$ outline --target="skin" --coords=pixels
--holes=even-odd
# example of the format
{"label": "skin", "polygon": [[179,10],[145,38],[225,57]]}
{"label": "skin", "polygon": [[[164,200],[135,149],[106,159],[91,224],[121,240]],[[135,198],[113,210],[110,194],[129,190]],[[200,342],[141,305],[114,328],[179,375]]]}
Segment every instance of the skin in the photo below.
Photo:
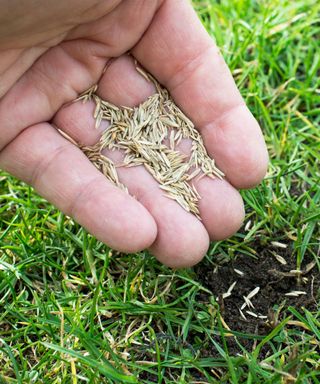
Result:
{"label": "skin", "polygon": [[[246,106],[219,51],[202,26],[190,4],[184,0],[157,0],[54,1],[48,0],[40,4],[34,0],[7,0],[0,3],[0,167],[33,186],[37,192],[73,218],[100,240],[121,251],[134,252],[147,248],[162,262],[174,268],[190,266],[201,260],[208,248],[210,240],[219,240],[230,236],[241,226],[244,215],[243,202],[237,189],[253,187],[258,184],[266,173],[268,158],[266,147],[258,124]],[[141,167],[119,168],[120,180],[127,185],[131,196],[115,187],[99,173],[80,150],[62,136],[57,129],[63,130],[76,141],[82,144],[93,144],[98,141],[105,124],[98,130],[94,128],[93,104],[69,103],[85,90],[97,82],[99,95],[114,104],[136,106],[154,92],[153,86],[138,73],[128,51],[169,90],[175,101],[192,120],[202,135],[208,152],[226,175],[226,180],[203,178],[195,184],[201,196],[200,205],[201,221],[185,211],[175,202],[164,197],[154,179]],[[117,162],[121,161],[122,153],[106,153]],[[189,146],[185,141],[180,149],[187,153]]]}

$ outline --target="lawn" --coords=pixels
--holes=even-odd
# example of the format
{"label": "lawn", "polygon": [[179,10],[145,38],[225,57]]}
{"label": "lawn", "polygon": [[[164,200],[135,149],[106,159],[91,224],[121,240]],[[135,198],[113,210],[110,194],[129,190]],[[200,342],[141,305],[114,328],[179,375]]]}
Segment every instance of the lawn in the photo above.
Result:
{"label": "lawn", "polygon": [[295,1],[275,0],[262,1],[246,0],[195,0],[194,5],[205,26],[220,47],[249,106],[263,128],[270,155],[270,167],[264,182],[254,190],[242,192],[246,207],[246,218],[242,229],[229,240],[212,244],[206,258],[195,268],[174,271],[161,265],[146,252],[128,255],[119,254],[96,240],[74,222],[34,193],[31,188],[4,173],[0,174],[0,383],[253,383],[320,383],[320,186],[320,3],[312,0]]}

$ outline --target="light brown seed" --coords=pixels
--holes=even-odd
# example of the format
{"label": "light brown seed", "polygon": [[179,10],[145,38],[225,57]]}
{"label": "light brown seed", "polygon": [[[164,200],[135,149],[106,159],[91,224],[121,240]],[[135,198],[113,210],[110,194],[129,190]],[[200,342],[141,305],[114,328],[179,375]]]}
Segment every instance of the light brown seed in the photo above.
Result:
{"label": "light brown seed", "polygon": [[[100,125],[102,120],[109,120],[109,127],[102,135],[101,139],[96,146],[80,147],[88,157],[106,176],[110,180],[124,189],[126,188],[120,183],[117,172],[117,168],[111,160],[101,154],[104,149],[120,149],[126,153],[122,166],[130,167],[139,165],[143,165],[158,182],[160,187],[168,198],[173,199],[185,209],[200,218],[199,214],[198,203],[201,197],[191,180],[201,173],[211,178],[220,178],[225,175],[216,167],[214,160],[209,157],[207,153],[201,137],[191,121],[175,104],[169,94],[151,75],[144,72],[138,65],[136,70],[146,79],[154,84],[157,92],[137,107],[118,107],[102,99],[96,94],[97,86],[95,85],[79,96],[78,100],[88,101],[92,99],[95,103],[94,117],[96,121],[96,128]],[[191,153],[189,157],[175,150],[176,147],[182,139],[192,139]],[[167,147],[165,139],[170,143]]]}

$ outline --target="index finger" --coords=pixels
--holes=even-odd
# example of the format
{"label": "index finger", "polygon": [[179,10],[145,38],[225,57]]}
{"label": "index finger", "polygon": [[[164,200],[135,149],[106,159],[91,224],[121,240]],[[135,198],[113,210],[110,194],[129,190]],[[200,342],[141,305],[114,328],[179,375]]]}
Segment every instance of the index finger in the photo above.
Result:
{"label": "index finger", "polygon": [[34,187],[40,194],[66,214],[72,217],[98,239],[106,243],[113,248],[125,252],[136,252],[148,247],[154,242],[157,234],[157,228],[153,218],[143,205],[107,180],[103,174],[91,164],[88,158],[83,154],[79,148],[72,144],[63,137],[48,123],[41,123],[27,128],[0,153],[0,167]]}
{"label": "index finger", "polygon": [[184,0],[164,1],[155,16],[151,25],[132,52],[139,62],[159,80],[170,92],[176,102],[191,119],[202,133],[209,154],[214,157],[218,165],[224,172],[229,180],[235,187],[242,188],[250,187],[258,183],[265,175],[268,159],[266,148],[260,127],[246,106],[237,88],[230,72],[219,50],[202,25],[190,3]]}

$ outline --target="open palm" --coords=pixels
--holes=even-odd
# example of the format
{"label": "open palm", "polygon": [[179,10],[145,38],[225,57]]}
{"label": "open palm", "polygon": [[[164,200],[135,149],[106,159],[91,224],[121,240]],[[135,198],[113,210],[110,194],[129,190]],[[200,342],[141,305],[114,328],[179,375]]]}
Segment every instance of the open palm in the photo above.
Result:
{"label": "open palm", "polygon": [[[188,266],[198,262],[206,252],[210,241],[228,237],[238,229],[242,222],[244,213],[242,200],[237,189],[251,187],[257,184],[265,174],[268,156],[259,126],[247,108],[219,51],[202,26],[189,3],[183,0],[87,1],[71,1],[54,13],[54,20],[43,18],[43,23],[30,21],[17,35],[6,39],[0,36],[1,62],[18,51],[20,60],[16,60],[1,77],[0,98],[0,167],[32,185],[39,193],[68,215],[73,217],[99,239],[116,249],[127,252],[134,252],[148,247],[161,262],[174,267]],[[92,85],[98,82],[98,92],[100,96],[116,104],[132,106],[144,101],[155,89],[136,71],[132,58],[124,54],[128,51],[169,90],[176,102],[191,119],[202,134],[208,153],[215,159],[218,166],[226,175],[226,180],[203,178],[195,184],[202,198],[199,205],[202,221],[184,210],[175,202],[164,197],[155,180],[141,167],[119,169],[121,181],[127,185],[132,197],[111,184],[89,161],[82,152],[59,133],[58,128],[80,143],[90,145],[98,141],[101,130],[95,130],[92,114],[94,106],[90,103],[68,103]],[[82,7],[78,13],[71,8]]]}

